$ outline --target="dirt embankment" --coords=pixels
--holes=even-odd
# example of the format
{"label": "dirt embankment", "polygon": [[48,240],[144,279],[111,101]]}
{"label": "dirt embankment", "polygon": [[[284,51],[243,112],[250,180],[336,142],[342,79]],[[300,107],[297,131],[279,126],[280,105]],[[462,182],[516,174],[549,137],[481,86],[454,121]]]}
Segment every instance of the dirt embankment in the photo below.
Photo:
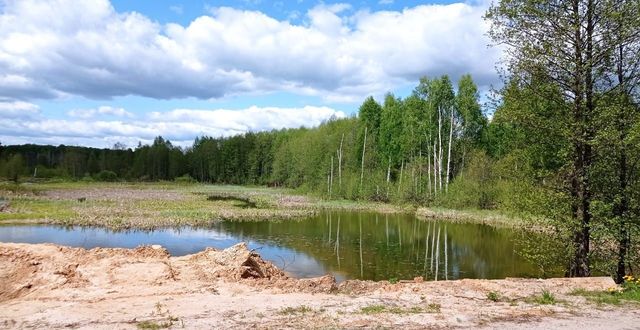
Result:
{"label": "dirt embankment", "polygon": [[[469,280],[438,282],[422,282],[419,278],[411,282],[392,284],[387,282],[347,281],[338,285],[332,276],[310,279],[293,279],[241,243],[224,250],[209,249],[189,256],[172,257],[160,246],[119,249],[98,248],[90,250],[45,244],[0,244],[0,328],[134,328],[138,327],[233,328],[312,328],[403,327],[407,328],[496,327],[544,328],[548,325],[579,324],[584,321],[609,327],[608,318],[615,317],[621,326],[632,325],[640,318],[640,312],[632,309],[607,309],[583,308],[584,298],[568,295],[573,289],[603,290],[614,285],[608,278],[537,280],[533,279]],[[532,301],[545,289],[556,296],[560,303],[542,306]],[[487,297],[489,292],[496,292],[500,298],[493,301]]]}

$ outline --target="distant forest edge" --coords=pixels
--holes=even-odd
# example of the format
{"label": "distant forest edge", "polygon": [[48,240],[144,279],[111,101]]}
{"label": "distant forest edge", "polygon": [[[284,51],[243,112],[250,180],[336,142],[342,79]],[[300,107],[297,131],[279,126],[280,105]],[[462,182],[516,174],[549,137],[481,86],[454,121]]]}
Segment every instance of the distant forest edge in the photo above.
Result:
{"label": "distant forest edge", "polygon": [[[459,81],[456,92],[448,76],[432,79],[423,78],[410,97],[403,99],[387,94],[381,106],[371,96],[361,104],[357,118],[331,119],[315,128],[299,128],[247,133],[230,137],[197,137],[192,147],[181,149],[162,137],[157,137],[151,145],[140,145],[133,149],[117,144],[111,149],[68,146],[44,146],[38,145],[0,146],[0,175],[13,181],[21,177],[111,181],[121,180],[142,181],[172,180],[230,184],[282,186],[301,189],[329,196],[354,199],[426,201],[448,191],[449,185],[468,166],[474,167],[479,157],[498,156],[489,146],[493,129],[481,111],[477,88],[470,76],[465,74]],[[477,206],[490,207],[491,201],[487,200]]]}

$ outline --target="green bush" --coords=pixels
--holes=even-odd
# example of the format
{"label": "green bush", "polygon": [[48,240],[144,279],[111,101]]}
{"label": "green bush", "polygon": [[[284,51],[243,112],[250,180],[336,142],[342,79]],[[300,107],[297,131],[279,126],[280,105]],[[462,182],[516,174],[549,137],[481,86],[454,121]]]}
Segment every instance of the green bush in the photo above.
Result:
{"label": "green bush", "polygon": [[189,184],[197,182],[196,181],[196,180],[188,174],[184,174],[184,175],[175,178],[174,181],[177,183]]}
{"label": "green bush", "polygon": [[101,171],[95,175],[95,179],[98,181],[109,182],[113,182],[117,180],[117,175],[115,172],[107,170],[102,170],[104,171]]}

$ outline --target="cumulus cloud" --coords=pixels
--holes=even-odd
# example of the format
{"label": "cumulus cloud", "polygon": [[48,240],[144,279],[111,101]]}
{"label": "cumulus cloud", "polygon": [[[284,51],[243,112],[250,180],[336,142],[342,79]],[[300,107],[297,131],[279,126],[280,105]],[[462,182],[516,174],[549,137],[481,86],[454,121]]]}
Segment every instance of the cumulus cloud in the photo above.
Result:
{"label": "cumulus cloud", "polygon": [[31,103],[20,101],[13,101],[0,99],[0,118],[11,119],[29,119],[34,117],[40,114],[40,108],[36,105]]}
{"label": "cumulus cloud", "polygon": [[344,4],[328,5],[321,4],[308,11],[300,24],[281,21],[260,12],[215,7],[207,16],[198,17],[185,26],[174,24],[161,25],[138,13],[117,13],[108,0],[6,0],[0,11],[0,96],[24,101],[73,95],[102,99],[126,95],[137,95],[159,99],[191,97],[205,99],[245,93],[283,91],[306,95],[318,95],[334,101],[359,101],[367,94],[379,94],[427,75],[433,76],[448,73],[455,78],[464,73],[471,73],[481,86],[498,80],[493,67],[499,55],[498,50],[486,48],[488,41],[484,34],[488,25],[481,19],[486,4],[460,3],[445,5],[423,5],[398,11],[359,11]]}
{"label": "cumulus cloud", "polygon": [[96,109],[74,109],[67,112],[68,115],[72,117],[88,119],[89,118],[93,118],[99,115],[105,115],[118,117],[122,117],[133,118],[134,114],[125,110],[124,108],[116,108],[109,106],[101,106]]}
{"label": "cumulus cloud", "polygon": [[[83,112],[73,113],[74,117],[67,119],[53,119],[42,116],[27,121],[20,117],[2,116],[0,120],[0,140],[4,144],[16,144],[29,143],[83,145],[99,147],[109,147],[118,141],[134,147],[138,142],[149,143],[157,136],[161,135],[178,145],[190,146],[196,136],[229,136],[243,133],[285,128],[312,127],[332,118],[345,118],[345,113],[327,107],[277,108],[270,107],[262,108],[253,106],[243,110],[228,110],[224,109],[212,110],[180,109],[164,112],[153,112],[138,120],[96,120],[91,117],[107,107],[94,109],[90,116],[83,117]],[[28,108],[27,104],[21,107]]]}

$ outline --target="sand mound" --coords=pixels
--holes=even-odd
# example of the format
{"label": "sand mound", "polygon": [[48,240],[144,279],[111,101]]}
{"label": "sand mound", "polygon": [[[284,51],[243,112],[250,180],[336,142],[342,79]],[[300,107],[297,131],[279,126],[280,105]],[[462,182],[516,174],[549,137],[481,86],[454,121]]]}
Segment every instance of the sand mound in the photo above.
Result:
{"label": "sand mound", "polygon": [[96,292],[166,285],[169,282],[181,282],[184,288],[196,288],[209,285],[217,279],[236,281],[247,279],[286,280],[286,275],[271,263],[264,260],[256,253],[248,249],[246,244],[242,243],[223,250],[207,249],[199,253],[182,257],[171,257],[167,250],[159,246],[143,246],[132,249],[104,248],[87,249],[57,246],[52,244],[0,244],[0,301],[18,298],[36,291],[47,291],[62,287],[88,288]]}
{"label": "sand mound", "polygon": [[232,280],[236,280],[252,278],[264,278],[268,279],[283,278],[287,276],[281,270],[271,263],[262,259],[259,254],[248,249],[246,243],[240,243],[223,250],[217,250],[212,248],[208,248],[201,252],[191,255],[175,258],[175,263],[179,265],[189,267],[195,270],[199,280],[211,280],[217,278],[222,278]]}

